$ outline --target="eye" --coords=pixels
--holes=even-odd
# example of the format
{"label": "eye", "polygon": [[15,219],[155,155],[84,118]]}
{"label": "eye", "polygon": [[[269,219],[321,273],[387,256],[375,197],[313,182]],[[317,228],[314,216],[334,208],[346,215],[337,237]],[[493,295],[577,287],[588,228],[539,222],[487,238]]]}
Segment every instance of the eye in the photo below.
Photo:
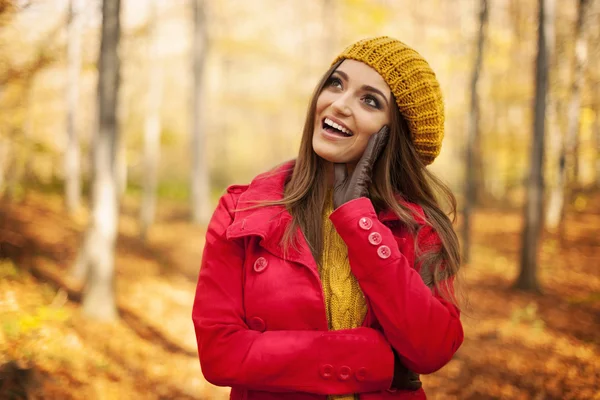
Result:
{"label": "eye", "polygon": [[327,86],[334,87],[340,89],[342,89],[342,83],[340,79],[335,77],[330,77],[328,81]]}
{"label": "eye", "polygon": [[371,107],[378,109],[380,108],[380,103],[377,98],[373,97],[375,96],[368,95],[363,98],[364,103]]}

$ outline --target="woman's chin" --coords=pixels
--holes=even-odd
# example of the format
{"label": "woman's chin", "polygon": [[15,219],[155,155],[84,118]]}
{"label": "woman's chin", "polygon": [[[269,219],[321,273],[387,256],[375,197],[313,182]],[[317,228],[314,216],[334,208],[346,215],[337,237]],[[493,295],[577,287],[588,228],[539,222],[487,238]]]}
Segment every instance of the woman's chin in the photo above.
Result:
{"label": "woman's chin", "polygon": [[317,155],[322,159],[327,162],[334,163],[347,163],[350,161],[345,157],[343,157],[339,155],[326,153],[320,152],[322,153],[316,152]]}

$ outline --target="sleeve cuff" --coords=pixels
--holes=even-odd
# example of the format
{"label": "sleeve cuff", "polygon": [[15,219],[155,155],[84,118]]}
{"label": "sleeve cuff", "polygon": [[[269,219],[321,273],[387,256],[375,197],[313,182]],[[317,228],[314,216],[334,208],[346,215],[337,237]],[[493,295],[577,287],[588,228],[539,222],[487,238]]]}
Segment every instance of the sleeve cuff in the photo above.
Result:
{"label": "sleeve cuff", "polygon": [[391,263],[395,263],[404,258],[398,247],[398,243],[390,229],[378,219],[377,214],[369,198],[362,197],[346,203],[339,207],[330,215],[330,219],[347,246],[353,272],[359,280],[367,278],[376,272],[381,270]]}

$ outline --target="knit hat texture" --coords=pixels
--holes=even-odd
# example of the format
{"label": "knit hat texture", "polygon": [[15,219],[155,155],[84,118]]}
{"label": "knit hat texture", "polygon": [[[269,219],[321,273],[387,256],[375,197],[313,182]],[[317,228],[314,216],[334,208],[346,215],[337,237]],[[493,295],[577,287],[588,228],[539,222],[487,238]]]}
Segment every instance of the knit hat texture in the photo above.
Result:
{"label": "knit hat texture", "polygon": [[435,74],[425,59],[413,49],[398,40],[386,36],[361,40],[347,47],[341,54],[337,56],[332,65],[343,59],[352,59],[363,62],[377,71],[387,83],[395,97],[398,108],[408,125],[415,148],[424,164],[429,166],[439,154],[444,134],[444,105],[439,83],[436,78]]}

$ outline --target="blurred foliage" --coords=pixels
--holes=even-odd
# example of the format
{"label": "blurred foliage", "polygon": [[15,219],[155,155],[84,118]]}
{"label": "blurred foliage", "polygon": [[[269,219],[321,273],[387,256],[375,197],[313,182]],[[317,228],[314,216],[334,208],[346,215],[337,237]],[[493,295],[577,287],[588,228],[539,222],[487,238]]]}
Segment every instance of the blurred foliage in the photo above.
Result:
{"label": "blurred foliage", "polygon": [[537,303],[531,302],[524,307],[513,310],[511,317],[513,324],[517,324],[521,323],[530,324],[537,333],[541,332],[544,328],[545,324],[543,320],[539,316]]}
{"label": "blurred foliage", "polygon": [[25,336],[30,336],[37,335],[43,327],[49,323],[58,322],[63,322],[69,319],[69,315],[65,310],[58,308],[57,309],[44,306],[37,308],[30,314],[28,313],[2,317],[4,323],[3,328],[6,337],[10,340],[17,340]]}
{"label": "blurred foliage", "polygon": [[[160,199],[173,200],[181,202],[185,202],[189,197],[189,182],[170,180],[163,180],[157,183],[157,197]],[[131,182],[127,186],[127,193],[137,196],[141,196],[142,191],[142,187]]]}
{"label": "blurred foliage", "polygon": [[0,279],[15,279],[19,277],[19,270],[10,259],[0,259]]}
{"label": "blurred foliage", "polygon": [[[281,2],[270,0],[246,2],[228,1],[206,3],[207,21],[210,38],[203,97],[208,152],[207,159],[217,191],[230,184],[248,182],[254,175],[296,155],[308,100],[316,82],[336,54],[348,44],[362,37],[386,34],[400,38],[420,51],[435,69],[445,95],[447,115],[444,150],[432,168],[460,194],[462,187],[462,156],[469,96],[467,92],[476,35],[476,2],[464,0],[453,2],[437,0],[387,2],[380,0]],[[528,163],[528,150],[531,134],[531,101],[533,94],[534,23],[537,1],[492,3],[481,81],[481,149],[484,155],[483,200],[497,204],[516,205],[523,199],[522,185]],[[65,35],[63,30],[66,10],[54,1],[32,1],[26,8],[16,11],[0,34],[3,51],[0,61],[0,106],[8,112],[0,112],[0,137],[26,136],[52,158],[38,155],[30,147],[24,157],[33,160],[34,175],[49,170],[60,179],[65,125]],[[187,3],[159,1],[158,59],[163,66],[164,84],[159,180],[188,181],[190,159],[189,145],[191,82],[191,15]],[[122,141],[126,148],[130,181],[134,187],[141,185],[148,68],[149,33],[147,22],[147,2],[123,1],[123,14],[121,118]],[[95,127],[95,67],[99,35],[99,8],[89,8],[84,15],[83,54],[78,117],[79,136],[86,156]],[[568,99],[570,60],[573,49],[572,31],[576,12],[575,3],[558,3],[556,30],[556,65],[551,74],[551,94],[564,104]],[[580,159],[585,171],[582,183],[588,185],[596,180],[594,162],[598,157],[594,124],[598,113],[592,85],[584,85],[582,106]],[[600,79],[592,66],[598,59],[599,30],[593,23],[589,29],[590,59],[587,76],[592,83]],[[547,175],[551,187],[555,176],[557,137],[548,137]],[[83,157],[83,175],[89,174],[89,157]],[[168,190],[169,195],[184,197],[182,191]],[[564,116],[559,114],[558,122],[564,132]],[[436,14],[426,13],[425,9],[436,9]]]}
{"label": "blurred foliage", "polygon": [[[116,255],[118,304],[125,318],[106,326],[81,319],[77,302],[67,298],[62,280],[76,253],[89,209],[67,219],[62,204],[66,108],[66,3],[56,0],[0,1],[0,179],[0,192],[11,193],[0,205],[0,251],[5,251],[15,233],[26,239],[10,248],[29,261],[26,265],[0,257],[0,398],[9,390],[15,397],[48,398],[227,398],[226,391],[213,387],[201,378],[189,315],[206,229],[187,223],[189,190],[191,105],[191,18],[189,2],[159,1],[159,59],[164,66],[164,76],[157,221],[144,244],[137,239],[137,217],[144,169],[143,158],[148,84],[148,47],[147,2],[123,0],[122,85],[119,118],[128,175],[127,190],[123,198]],[[569,216],[560,234],[544,236],[539,273],[546,293],[539,297],[507,290],[516,274],[522,213],[514,210],[523,200],[531,131],[537,0],[490,2],[490,21],[480,84],[484,197],[487,208],[475,214],[473,260],[464,270],[473,308],[464,314],[466,341],[456,357],[440,372],[423,378],[431,398],[598,399],[600,344],[598,321],[600,298],[599,254],[600,198],[592,186],[599,181],[599,102],[600,24],[592,21],[588,35],[590,61],[583,90],[580,135],[581,188],[568,202]],[[292,0],[206,1],[209,44],[202,100],[213,203],[229,184],[246,182],[276,164],[296,156],[307,105],[314,86],[337,52],[356,39],[383,34],[397,37],[417,49],[433,65],[445,95],[447,117],[444,150],[432,167],[460,196],[463,177],[463,156],[469,95],[468,90],[477,26],[476,1]],[[549,121],[546,175],[548,188],[555,184],[558,145],[566,128],[566,109],[569,95],[576,2],[557,2],[555,61],[550,75],[551,93],[558,103],[556,121]],[[77,125],[82,154],[83,194],[89,193],[91,141],[96,129],[96,62],[99,43],[100,9],[97,2],[85,11]],[[30,268],[53,272],[38,276]],[[596,0],[593,17],[600,16]]]}
{"label": "blurred foliage", "polygon": [[[189,316],[204,240],[204,227],[193,226],[181,218],[182,207],[175,202],[161,201],[160,218],[145,244],[137,238],[135,197],[127,194],[124,199],[116,255],[116,283],[122,319],[113,324],[99,324],[80,317],[77,303],[67,299],[65,291],[55,289],[63,283],[54,278],[47,283],[30,275],[29,271],[8,260],[0,261],[0,375],[6,378],[0,392],[7,387],[31,397],[62,398],[196,398],[227,399],[227,390],[209,385],[202,377],[196,353],[194,332]],[[595,399],[599,379],[600,339],[597,320],[600,310],[600,277],[597,270],[600,242],[596,231],[600,221],[600,196],[590,193],[587,210],[569,214],[563,238],[553,236],[544,241],[539,274],[547,294],[538,297],[509,289],[517,272],[521,216],[519,211],[479,210],[474,215],[474,241],[472,262],[463,271],[471,306],[463,311],[465,342],[453,360],[437,373],[422,377],[429,399],[481,399],[485,398],[532,399]],[[23,204],[5,203],[0,209],[0,246],[7,232],[15,231],[29,240],[20,250],[25,254],[40,254],[30,262],[35,271],[47,271],[43,276],[66,276],[68,262],[75,254],[79,236],[86,225],[65,219],[59,196],[32,192]],[[26,372],[35,383],[17,381]],[[18,365],[18,371],[9,370],[8,365]]]}

